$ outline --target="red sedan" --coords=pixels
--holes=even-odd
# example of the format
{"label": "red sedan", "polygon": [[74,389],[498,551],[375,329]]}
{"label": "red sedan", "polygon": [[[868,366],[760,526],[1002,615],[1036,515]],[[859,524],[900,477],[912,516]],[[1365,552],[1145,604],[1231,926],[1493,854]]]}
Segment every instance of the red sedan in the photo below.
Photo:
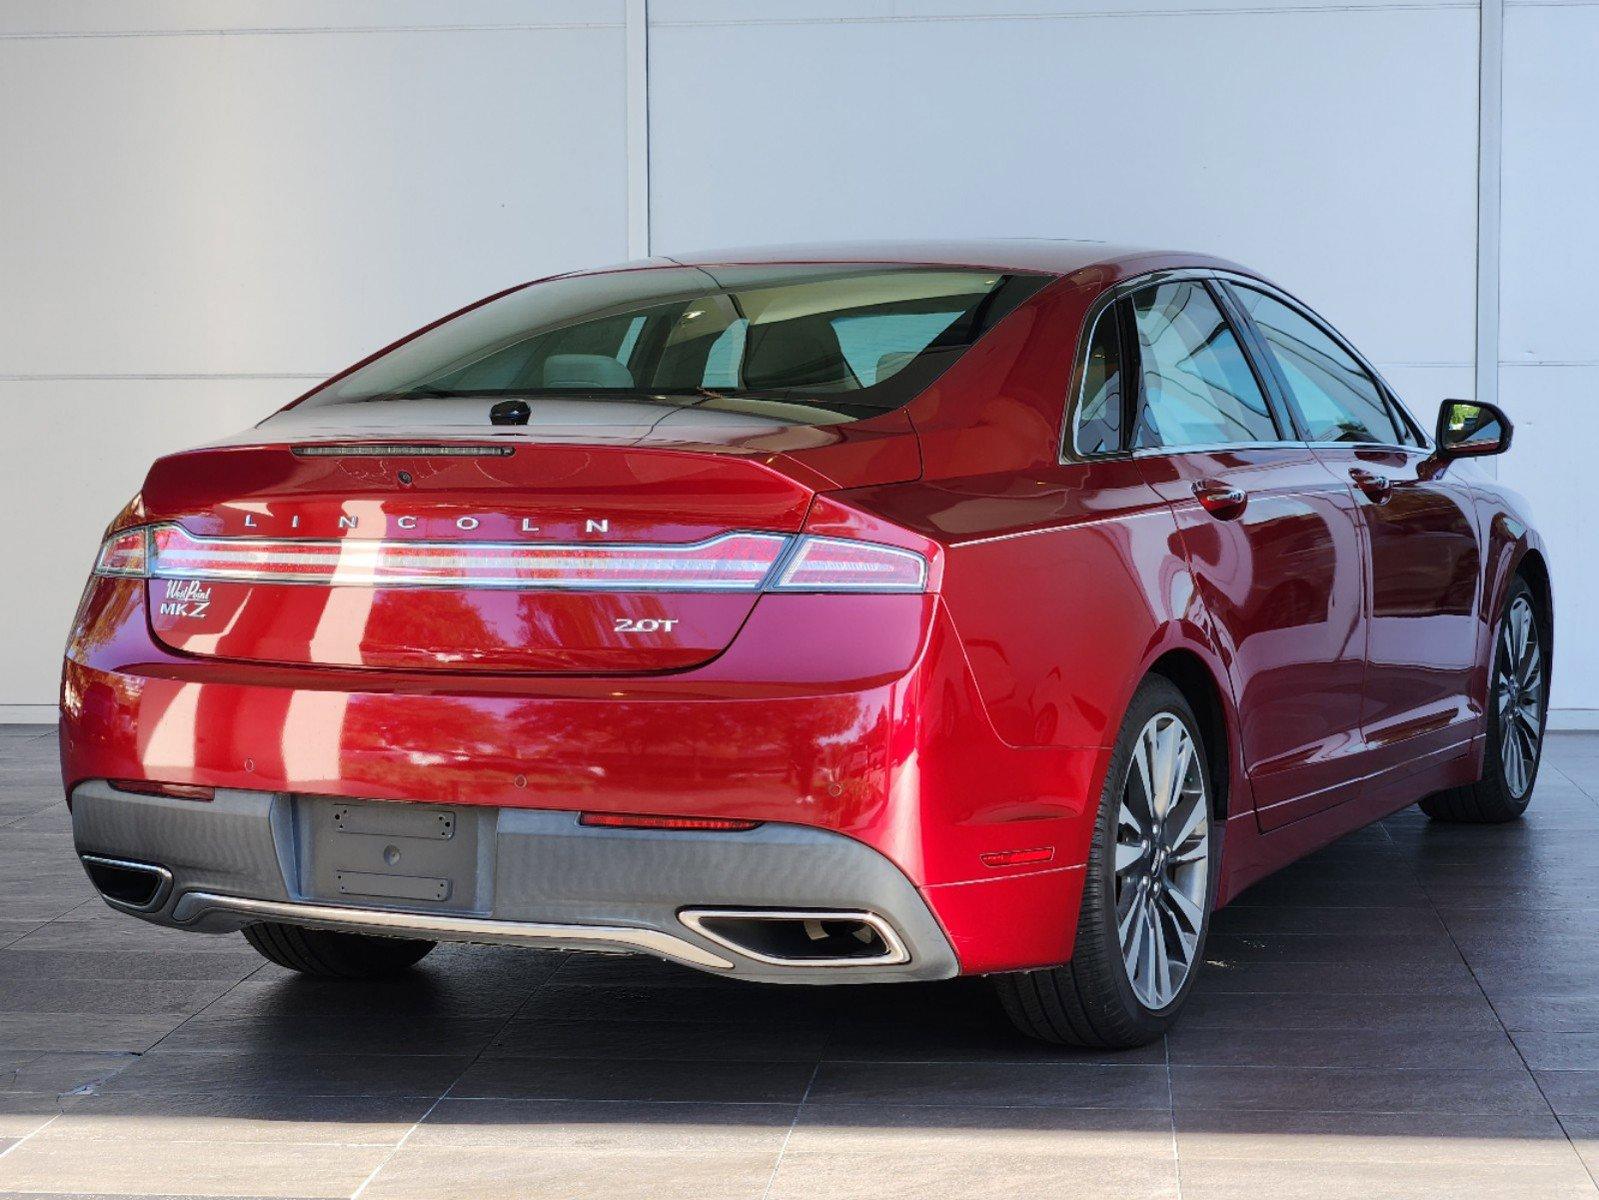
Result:
{"label": "red sedan", "polygon": [[991,975],[1018,1026],[1046,1040],[1128,1047],[1159,1036],[1194,986],[1211,912],[1253,881],[1346,832],[1418,801],[1436,819],[1505,822],[1523,812],[1536,781],[1548,694],[1553,604],[1544,549],[1522,502],[1469,459],[1506,449],[1512,426],[1492,405],[1450,401],[1424,432],[1361,354],[1303,304],[1246,268],[1201,256],[1022,240],[1002,243],[797,247],[657,260],[547,279],[488,298],[377,353],[235,438],[160,459],[108,531],[66,649],[61,746],[77,849],[110,904],[165,926],[245,935],[270,960],[317,975],[365,976],[402,970],[442,940],[643,952],[734,978],[814,984]]}

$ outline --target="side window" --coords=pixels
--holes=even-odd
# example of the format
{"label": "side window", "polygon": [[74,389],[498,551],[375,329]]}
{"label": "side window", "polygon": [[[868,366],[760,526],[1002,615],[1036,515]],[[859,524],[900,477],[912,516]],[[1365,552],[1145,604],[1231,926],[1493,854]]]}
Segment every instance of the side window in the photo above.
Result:
{"label": "side window", "polygon": [[1090,334],[1075,422],[1075,446],[1079,453],[1090,454],[1114,452],[1122,448],[1123,413],[1118,305],[1113,303],[1104,307],[1098,315]]}
{"label": "side window", "polygon": [[1243,286],[1233,288],[1266,342],[1307,427],[1309,440],[1321,442],[1366,442],[1403,445],[1414,444],[1407,428],[1393,415],[1378,386],[1359,363],[1326,332],[1295,309],[1262,292]]}
{"label": "side window", "polygon": [[1203,282],[1192,280],[1153,285],[1134,294],[1131,301],[1138,341],[1139,396],[1131,442],[1134,448],[1195,446],[1247,442],[1278,441],[1281,437],[1264,393],[1231,327]]}

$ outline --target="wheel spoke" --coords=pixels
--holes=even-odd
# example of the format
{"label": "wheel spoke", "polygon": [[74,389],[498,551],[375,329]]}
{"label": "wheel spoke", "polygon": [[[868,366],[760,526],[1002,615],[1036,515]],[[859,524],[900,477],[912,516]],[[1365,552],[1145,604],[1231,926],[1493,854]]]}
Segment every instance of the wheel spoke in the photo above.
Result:
{"label": "wheel spoke", "polygon": [[1158,906],[1150,902],[1146,907],[1146,924],[1147,965],[1146,977],[1152,1007],[1161,1007],[1162,999],[1169,985],[1165,977],[1166,955],[1164,940],[1159,925]]}
{"label": "wheel spoke", "polygon": [[1180,916],[1196,934],[1201,926],[1203,915],[1200,905],[1196,903],[1180,889],[1174,886],[1167,889],[1166,895],[1169,900],[1174,915]]}
{"label": "wheel spoke", "polygon": [[1143,860],[1146,850],[1144,845],[1118,842],[1115,851],[1115,872],[1118,876],[1124,873],[1130,868]]}
{"label": "wheel spoke", "polygon": [[1147,731],[1136,740],[1132,754],[1133,767],[1127,785],[1124,789],[1123,811],[1131,810],[1133,816],[1147,827],[1152,821],[1154,810],[1152,800],[1154,793],[1152,775],[1150,738]]}
{"label": "wheel spoke", "polygon": [[1174,857],[1188,842],[1195,832],[1203,827],[1206,816],[1204,795],[1202,791],[1195,793],[1189,800],[1186,816],[1180,819],[1168,819],[1165,829],[1165,839],[1167,847]]}
{"label": "wheel spoke", "polygon": [[1135,963],[1141,946],[1142,936],[1145,925],[1142,899],[1135,895],[1119,925],[1120,938],[1125,958],[1129,965]]}
{"label": "wheel spoke", "polygon": [[1524,786],[1523,761],[1523,751],[1519,738],[1512,727],[1507,725],[1501,740],[1501,754],[1505,775],[1505,782],[1513,793],[1519,796]]}

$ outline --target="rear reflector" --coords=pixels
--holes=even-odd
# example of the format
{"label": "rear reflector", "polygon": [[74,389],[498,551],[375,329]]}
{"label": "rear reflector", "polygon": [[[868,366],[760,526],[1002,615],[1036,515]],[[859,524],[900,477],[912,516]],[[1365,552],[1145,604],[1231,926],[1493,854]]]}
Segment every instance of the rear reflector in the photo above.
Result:
{"label": "rear reflector", "polygon": [[129,793],[207,802],[213,800],[215,793],[213,788],[201,786],[141,780],[114,780],[107,781],[113,790]]}
{"label": "rear reflector", "polygon": [[634,829],[735,832],[749,831],[756,828],[763,822],[750,820],[719,818],[662,816],[583,812],[578,823],[587,826]]}
{"label": "rear reflector", "polygon": [[1055,852],[1053,846],[984,853],[980,857],[985,866],[996,867],[1045,863],[1052,860]]}
{"label": "rear reflector", "polygon": [[171,523],[118,532],[104,543],[95,568],[96,574],[169,579],[383,587],[489,588],[530,590],[663,592],[797,592],[920,593],[927,587],[927,561],[918,553],[892,546],[835,538],[734,531],[692,544],[555,544],[381,540],[371,539],[311,540],[196,536]]}

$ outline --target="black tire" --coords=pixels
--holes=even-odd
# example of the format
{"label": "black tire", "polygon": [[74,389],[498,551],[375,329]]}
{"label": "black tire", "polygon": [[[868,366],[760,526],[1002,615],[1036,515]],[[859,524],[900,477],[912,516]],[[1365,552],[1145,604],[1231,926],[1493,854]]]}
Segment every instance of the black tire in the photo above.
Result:
{"label": "black tire", "polygon": [[411,967],[435,947],[432,941],[381,937],[310,928],[284,923],[261,923],[244,927],[243,934],[250,945],[266,958],[283,967],[312,976],[355,980],[387,977]]}
{"label": "black tire", "polygon": [[[1504,823],[1520,818],[1530,803],[1536,783],[1547,720],[1548,642],[1548,620],[1530,586],[1519,576],[1513,583],[1495,628],[1483,776],[1475,783],[1433,794],[1420,802],[1421,811],[1434,820],[1457,823],[1487,824]],[[1501,685],[1511,667],[1506,631],[1518,603],[1527,605],[1532,615],[1531,630],[1536,639],[1540,684],[1536,704],[1536,738],[1528,742],[1526,722],[1519,727],[1501,704]],[[1519,736],[1522,763],[1530,756],[1530,768],[1507,770],[1506,738]],[[1525,781],[1519,792],[1515,783]]]}
{"label": "black tire", "polygon": [[[1087,868],[1072,960],[1061,966],[996,976],[994,982],[1001,1002],[1012,1023],[1024,1034],[1046,1042],[1096,1048],[1134,1048],[1159,1039],[1175,1019],[1191,989],[1201,963],[1217,886],[1218,828],[1210,809],[1215,792],[1206,746],[1193,711],[1180,690],[1163,676],[1151,676],[1139,687],[1125,717],[1103,788]],[[1148,1007],[1135,992],[1119,936],[1115,861],[1123,793],[1133,766],[1133,750],[1148,724],[1164,713],[1179,719],[1193,745],[1203,786],[1206,869],[1196,940],[1186,973],[1174,995],[1158,1008]]]}

